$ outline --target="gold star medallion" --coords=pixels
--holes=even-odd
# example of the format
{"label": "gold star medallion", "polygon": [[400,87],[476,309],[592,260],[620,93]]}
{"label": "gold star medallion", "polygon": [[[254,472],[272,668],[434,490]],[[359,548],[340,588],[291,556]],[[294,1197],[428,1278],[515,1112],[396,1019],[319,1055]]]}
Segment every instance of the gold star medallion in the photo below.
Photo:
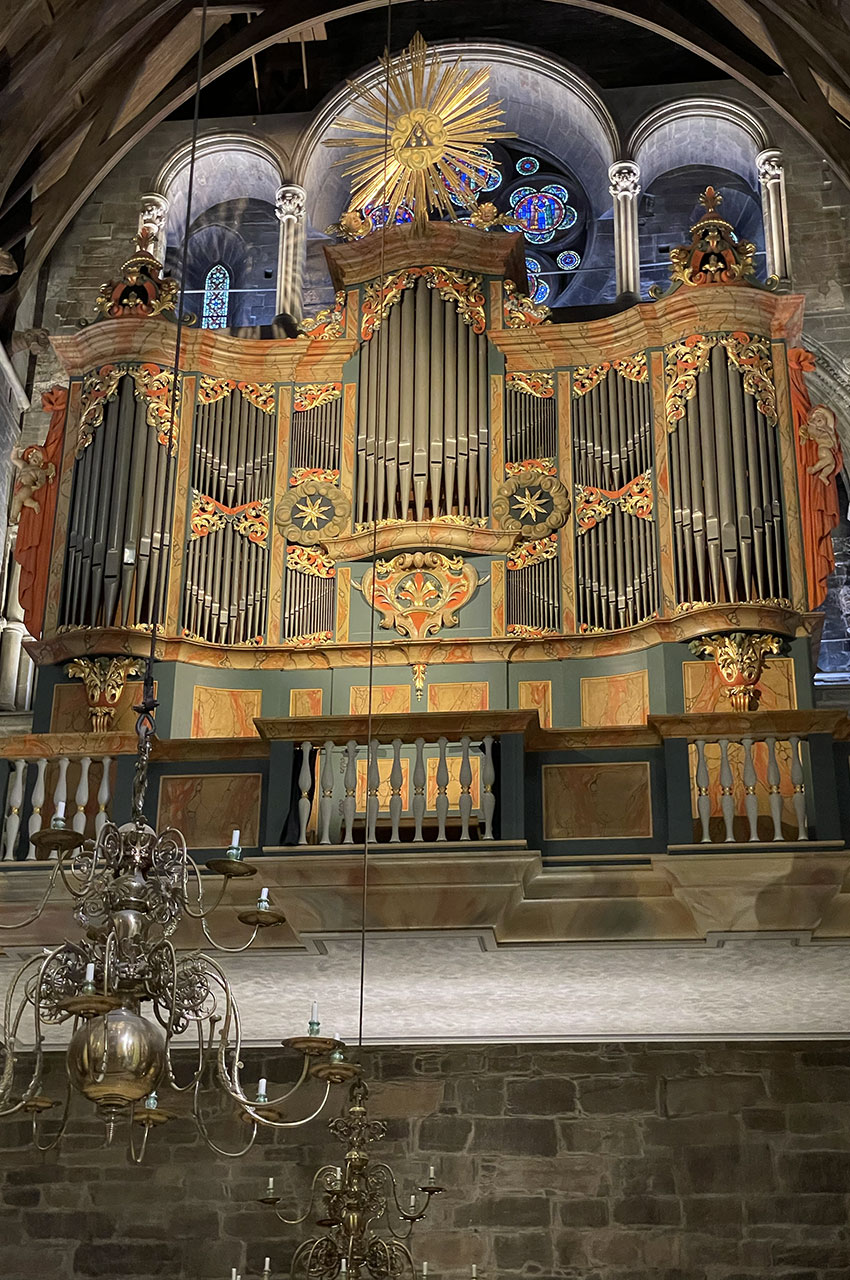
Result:
{"label": "gold star medallion", "polygon": [[295,508],[293,513],[295,517],[300,517],[302,525],[305,529],[310,527],[318,529],[320,521],[324,521],[328,515],[328,511],[321,496],[314,497],[305,496]]}
{"label": "gold star medallion", "polygon": [[535,494],[527,489],[514,495],[512,500],[516,508],[517,518],[521,519],[526,518],[535,523],[538,516],[545,512],[547,504],[543,494],[539,489]]}

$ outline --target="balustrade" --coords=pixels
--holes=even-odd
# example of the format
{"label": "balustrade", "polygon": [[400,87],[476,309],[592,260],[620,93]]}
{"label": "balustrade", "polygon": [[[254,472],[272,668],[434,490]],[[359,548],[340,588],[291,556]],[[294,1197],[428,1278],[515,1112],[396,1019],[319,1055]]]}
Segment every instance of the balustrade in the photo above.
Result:
{"label": "balustrade", "polygon": [[[744,838],[747,842],[774,841],[804,841],[809,838],[800,737],[791,735],[786,741],[769,734],[761,739],[752,736],[707,738],[697,737],[692,744],[700,843],[713,843],[712,818],[721,818],[724,843],[740,842],[741,836],[736,830],[736,818],[741,817],[745,824]],[[759,789],[767,789],[768,814],[760,812]],[[789,800],[794,812],[791,824],[785,813]],[[740,802],[741,791],[743,795],[743,814]]]}
{"label": "balustrade", "polygon": [[[55,818],[62,818],[68,827],[87,838],[95,838],[109,818],[113,787],[113,759],[110,755],[68,753],[49,758],[43,756],[33,759],[21,755],[9,760],[10,772],[6,795],[0,860],[35,860],[37,852],[32,838]],[[25,831],[23,825],[25,800],[29,813]]]}

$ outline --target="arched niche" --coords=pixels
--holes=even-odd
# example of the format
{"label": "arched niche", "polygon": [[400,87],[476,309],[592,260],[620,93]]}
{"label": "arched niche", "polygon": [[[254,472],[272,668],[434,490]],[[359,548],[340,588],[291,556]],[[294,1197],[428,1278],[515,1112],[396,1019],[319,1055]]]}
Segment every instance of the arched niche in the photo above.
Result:
{"label": "arched niche", "polygon": [[758,172],[758,156],[770,143],[761,123],[739,104],[729,100],[699,98],[665,104],[644,118],[636,127],[629,142],[629,152],[640,168],[641,197],[638,211],[642,292],[646,292],[651,285],[669,282],[669,249],[690,239],[689,230],[702,211],[697,199],[707,185],[712,185],[723,194],[722,215],[735,226],[738,236],[756,244],[756,274],[765,277],[765,232]]}
{"label": "arched niche", "polygon": [[[470,42],[436,44],[432,46],[444,63],[460,62],[464,70],[488,69],[491,100],[501,101],[506,126],[531,148],[557,158],[578,177],[590,207],[590,227],[583,269],[587,284],[578,278],[570,291],[570,303],[597,301],[614,293],[614,254],[608,169],[620,149],[616,125],[597,92],[585,79],[558,61],[534,51],[508,45]],[[344,174],[340,150],[323,145],[327,139],[343,135],[335,123],[341,116],[358,117],[352,88],[347,84],[328,96],[298,142],[292,157],[293,178],[307,190],[308,240],[305,308],[308,312],[326,303],[332,295],[321,249],[328,226],[335,222],[350,200],[350,181]],[[375,65],[357,76],[353,83],[379,92],[385,72]]]}
{"label": "arched niche", "polygon": [[[186,301],[189,311],[201,312],[204,282],[210,268],[219,261],[227,268],[231,279],[229,325],[268,324],[275,314],[276,284],[279,247],[279,224],[275,215],[275,198],[283,180],[285,157],[262,138],[234,133],[215,133],[199,138],[194,167],[186,268]],[[181,273],[192,147],[188,143],[170,157],[157,176],[157,191],[168,199],[165,267],[176,275]]]}

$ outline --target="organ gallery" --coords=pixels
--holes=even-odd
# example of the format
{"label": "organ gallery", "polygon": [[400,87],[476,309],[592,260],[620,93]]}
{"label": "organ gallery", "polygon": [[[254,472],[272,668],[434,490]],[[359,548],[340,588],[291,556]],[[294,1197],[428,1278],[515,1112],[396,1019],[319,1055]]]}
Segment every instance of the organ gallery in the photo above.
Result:
{"label": "organ gallery", "polygon": [[[850,535],[846,460],[850,355],[846,296],[850,161],[836,71],[850,36],[832,7],[707,5],[705,16],[554,5],[405,0],[326,13],[137,4],[133,68],[128,14],[105,4],[101,47],[53,48],[83,17],[24,8],[8,29],[11,180],[0,213],[0,422],[8,496],[0,625],[0,1209],[4,1276],[302,1276],[310,1280],[490,1280],[494,1277],[838,1280],[847,1271],[844,1089],[850,913]],[[54,52],[55,100],[29,151],[19,112],[35,113],[34,65]]]}

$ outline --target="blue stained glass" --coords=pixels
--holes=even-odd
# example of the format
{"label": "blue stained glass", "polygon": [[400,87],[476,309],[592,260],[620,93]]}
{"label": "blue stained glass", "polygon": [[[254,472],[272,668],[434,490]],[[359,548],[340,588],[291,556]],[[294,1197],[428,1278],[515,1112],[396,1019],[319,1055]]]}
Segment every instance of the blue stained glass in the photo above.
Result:
{"label": "blue stained glass", "polygon": [[524,156],[516,162],[516,171],[523,176],[529,176],[537,172],[539,168],[539,162],[534,156]]}
{"label": "blue stained glass", "polygon": [[213,266],[207,274],[204,290],[202,328],[213,329],[227,327],[230,280],[230,275],[226,267],[220,263]]}
{"label": "blue stained glass", "polygon": [[552,239],[563,224],[566,210],[561,200],[552,193],[532,191],[513,205],[513,212],[519,223],[523,226],[526,239],[532,244],[542,244]]}
{"label": "blue stained glass", "polygon": [[526,261],[527,270],[532,273],[539,273],[542,269],[540,262],[533,257],[527,256]]}
{"label": "blue stained glass", "polygon": [[573,250],[566,250],[557,255],[557,263],[563,270],[574,270],[580,265],[581,259],[579,253]]}
{"label": "blue stained glass", "polygon": [[[372,230],[381,229],[386,223],[389,211],[389,204],[374,207],[370,206],[364,206],[363,213]],[[411,223],[414,217],[413,210],[402,204],[397,210],[394,221],[396,225]]]}
{"label": "blue stained glass", "polygon": [[563,185],[557,184],[548,184],[543,187],[542,191],[553,195],[564,203],[568,200],[569,196],[567,189]]}
{"label": "blue stained glass", "polygon": [[523,199],[528,196],[535,194],[534,188],[528,187],[520,187],[513,191],[508,199],[512,209]]}
{"label": "blue stained glass", "polygon": [[535,277],[533,282],[536,286],[532,294],[532,301],[536,303],[542,303],[549,297],[550,291],[550,287],[548,283]]}
{"label": "blue stained glass", "polygon": [[[474,176],[452,164],[451,166],[464,190],[475,195],[481,192],[488,192],[497,189],[502,180],[501,172],[496,168],[491,171],[483,164],[475,170]],[[467,202],[462,200],[455,194],[448,181],[443,177],[444,183],[453,202],[460,207],[466,207]],[[491,163],[496,164],[492,152],[487,148],[480,148],[480,155]]]}

